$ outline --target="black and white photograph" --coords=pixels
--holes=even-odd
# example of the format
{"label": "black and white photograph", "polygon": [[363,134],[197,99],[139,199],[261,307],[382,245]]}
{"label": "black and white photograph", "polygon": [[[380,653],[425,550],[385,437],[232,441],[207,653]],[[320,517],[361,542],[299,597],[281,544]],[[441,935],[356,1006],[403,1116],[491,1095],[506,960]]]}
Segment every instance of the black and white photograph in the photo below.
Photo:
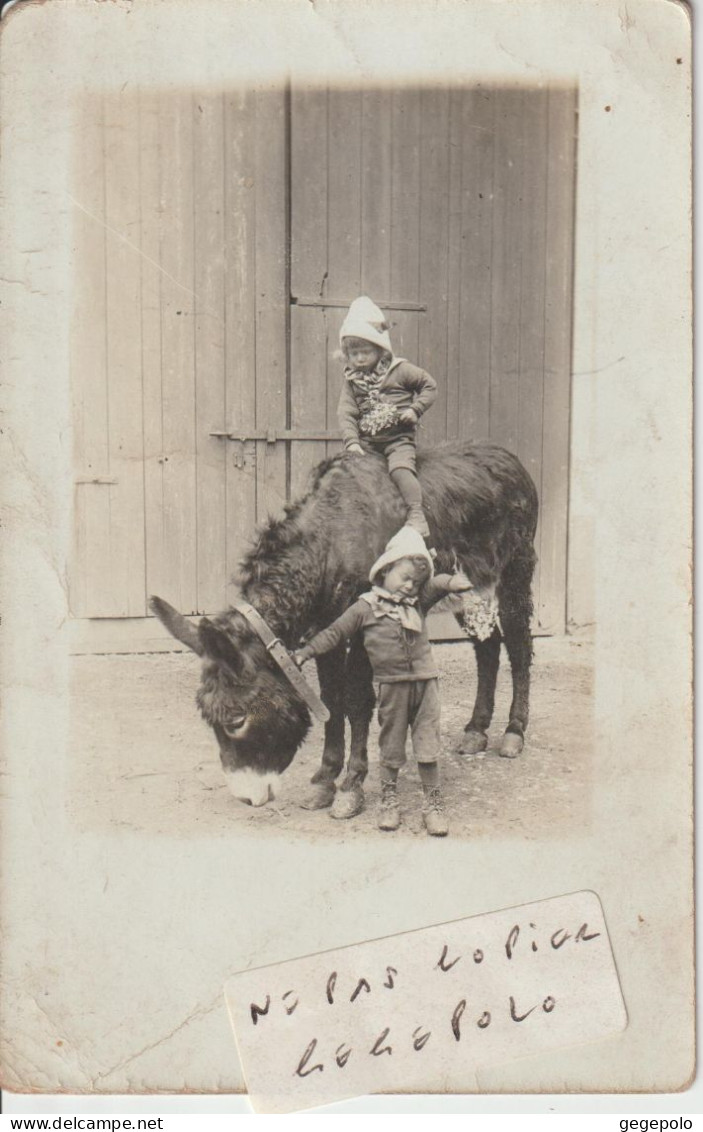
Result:
{"label": "black and white photograph", "polygon": [[[448,3],[431,12],[411,3],[186,3],[164,0],[99,5],[63,0],[17,8],[4,21],[7,149],[4,194],[7,468],[2,640],[5,695],[3,901],[8,943],[0,1006],[6,1020],[1,1084],[13,1093],[246,1093],[224,993],[232,976],[328,951],[580,893],[597,900],[611,947],[621,1029],[549,1043],[548,1029],[575,1035],[589,995],[542,1009],[535,1046],[462,1062],[450,1047],[439,1078],[418,1064],[408,1094],[680,1092],[693,1074],[690,630],[690,24],[684,7],[664,0],[582,4]],[[592,938],[583,923],[529,926],[533,942]],[[506,1032],[523,1021],[507,982]],[[43,90],[36,81],[50,47],[55,64]],[[658,1041],[651,1035],[649,993],[657,997]]]}
{"label": "black and white photograph", "polygon": [[[181,831],[245,824],[250,831],[328,837],[365,836],[407,818],[402,832],[476,836],[584,819],[590,776],[592,702],[587,572],[568,569],[570,385],[577,93],[573,87],[305,88],[296,83],[271,90],[88,97],[81,135],[76,254],[80,272],[72,347],[75,414],[75,550],[69,581],[75,625],[76,808],[91,820],[158,831],[175,816]],[[529,762],[499,763],[520,756],[527,736],[533,633],[538,643]],[[408,559],[419,569],[418,578],[394,576],[390,595],[385,573]],[[426,598],[434,604],[451,594],[445,611],[424,623]],[[566,742],[578,749],[577,767],[560,757]],[[376,698],[381,732],[368,736]],[[341,829],[320,819],[329,816],[354,823]],[[548,799],[541,788],[546,777],[557,781]]]}

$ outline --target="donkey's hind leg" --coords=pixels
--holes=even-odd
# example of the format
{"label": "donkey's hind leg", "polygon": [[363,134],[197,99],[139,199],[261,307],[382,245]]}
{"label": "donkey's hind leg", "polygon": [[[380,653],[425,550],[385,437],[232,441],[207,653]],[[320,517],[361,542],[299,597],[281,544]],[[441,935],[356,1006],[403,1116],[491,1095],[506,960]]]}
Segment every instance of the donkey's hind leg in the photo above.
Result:
{"label": "donkey's hind leg", "polygon": [[460,754],[474,755],[486,749],[488,740],[487,733],[493,715],[497,677],[500,658],[500,637],[496,629],[488,640],[474,642],[478,676],[478,683],[475,703],[472,715],[464,730],[464,736],[457,749]]}
{"label": "donkey's hind leg", "polygon": [[499,591],[500,615],[504,640],[511,664],[513,692],[508,725],[504,735],[500,751],[501,757],[516,758],[522,752],[529,715],[530,674],[533,652],[531,629],[532,602],[531,593],[531,580],[534,567],[534,554],[524,556],[507,569]]}

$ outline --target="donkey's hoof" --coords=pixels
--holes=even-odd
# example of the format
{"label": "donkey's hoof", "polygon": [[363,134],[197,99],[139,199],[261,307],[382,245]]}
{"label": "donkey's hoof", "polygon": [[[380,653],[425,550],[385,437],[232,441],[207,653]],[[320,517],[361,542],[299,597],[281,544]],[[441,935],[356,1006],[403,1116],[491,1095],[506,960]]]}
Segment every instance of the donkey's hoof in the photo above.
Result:
{"label": "donkey's hoof", "polygon": [[503,738],[500,750],[500,756],[506,758],[517,758],[523,750],[524,740],[522,736],[514,732],[506,732]]}
{"label": "donkey's hoof", "polygon": [[300,807],[307,810],[315,810],[329,808],[335,799],[336,789],[334,782],[326,781],[327,782],[314,783],[309,791],[299,803]]}
{"label": "donkey's hoof", "polygon": [[472,756],[482,752],[486,750],[488,741],[487,737],[484,733],[473,729],[465,731],[464,735],[457,748],[457,754]]}
{"label": "donkey's hoof", "polygon": [[337,819],[349,819],[354,817],[360,813],[364,807],[364,794],[363,790],[360,786],[356,786],[349,790],[341,790],[337,792],[330,812],[331,817]]}

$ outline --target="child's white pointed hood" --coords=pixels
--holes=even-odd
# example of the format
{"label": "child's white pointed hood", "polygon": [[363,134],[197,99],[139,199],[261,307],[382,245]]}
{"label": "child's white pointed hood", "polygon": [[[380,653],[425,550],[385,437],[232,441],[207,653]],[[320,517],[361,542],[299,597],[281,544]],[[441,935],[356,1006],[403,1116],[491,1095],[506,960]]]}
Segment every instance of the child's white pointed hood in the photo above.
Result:
{"label": "child's white pointed hood", "polygon": [[384,551],[371,568],[369,576],[370,583],[374,584],[380,571],[403,558],[414,557],[422,557],[427,561],[430,568],[430,577],[434,572],[434,564],[424,540],[417,530],[409,525],[405,525],[390,539]]}
{"label": "child's white pointed hood", "polygon": [[365,296],[361,296],[352,302],[340,330],[340,345],[345,337],[353,337],[363,339],[370,342],[391,354],[393,353],[389,332],[389,324],[380,308],[369,298]]}

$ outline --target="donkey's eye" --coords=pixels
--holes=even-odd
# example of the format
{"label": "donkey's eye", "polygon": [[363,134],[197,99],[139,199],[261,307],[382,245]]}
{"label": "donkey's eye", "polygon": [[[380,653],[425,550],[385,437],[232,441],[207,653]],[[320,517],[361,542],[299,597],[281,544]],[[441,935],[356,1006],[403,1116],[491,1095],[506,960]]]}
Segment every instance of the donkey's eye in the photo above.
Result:
{"label": "donkey's eye", "polygon": [[245,724],[247,717],[245,713],[230,716],[225,724],[223,724],[223,730],[228,737],[235,738]]}

